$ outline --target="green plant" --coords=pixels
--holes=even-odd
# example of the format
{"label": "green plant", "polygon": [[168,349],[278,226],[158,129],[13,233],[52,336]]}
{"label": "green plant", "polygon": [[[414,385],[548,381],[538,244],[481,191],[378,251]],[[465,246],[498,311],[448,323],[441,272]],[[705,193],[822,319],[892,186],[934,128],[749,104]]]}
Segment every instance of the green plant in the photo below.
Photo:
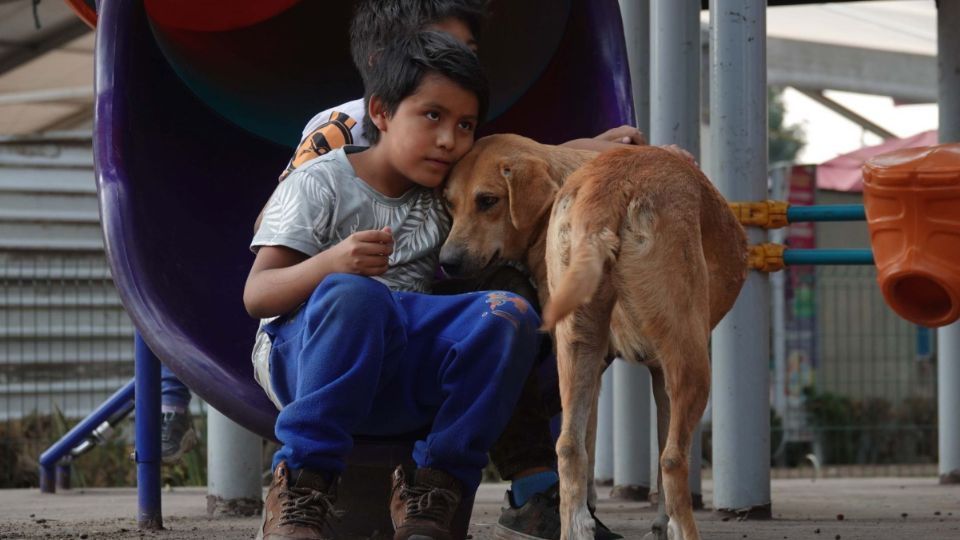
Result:
{"label": "green plant", "polygon": [[822,457],[825,464],[851,463],[854,458],[855,447],[851,427],[853,423],[853,404],[849,398],[833,394],[829,392],[819,393],[812,387],[804,387],[803,392],[805,396],[805,408],[810,424],[819,434],[824,454]]}
{"label": "green plant", "polygon": [[[17,420],[10,420],[0,425],[0,488],[12,488],[35,487],[39,486],[38,457],[47,447],[68,432],[79,420],[68,420],[56,406],[51,414],[40,415],[35,412]],[[115,427],[114,431],[100,444],[77,458],[71,464],[71,483],[76,488],[130,486],[136,483],[136,466],[131,458],[133,451],[132,422],[125,422]],[[201,442],[178,464],[163,467],[164,483],[173,486],[206,486],[206,470],[205,419],[195,418],[195,426],[201,434]]]}

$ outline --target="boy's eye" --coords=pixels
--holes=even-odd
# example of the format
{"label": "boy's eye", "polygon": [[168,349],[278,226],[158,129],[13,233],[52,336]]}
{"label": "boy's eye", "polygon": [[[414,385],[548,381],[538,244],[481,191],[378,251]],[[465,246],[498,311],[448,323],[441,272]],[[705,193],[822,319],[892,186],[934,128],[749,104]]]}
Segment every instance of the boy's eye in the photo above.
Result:
{"label": "boy's eye", "polygon": [[459,123],[459,127],[464,130],[469,131],[473,131],[474,127],[473,123],[468,121],[462,121]]}
{"label": "boy's eye", "polygon": [[426,113],[426,117],[430,119],[435,121],[440,119],[440,116],[438,112],[434,111],[430,111]]}
{"label": "boy's eye", "polygon": [[493,207],[500,199],[496,196],[485,194],[481,194],[476,197],[476,204],[479,211],[485,211]]}

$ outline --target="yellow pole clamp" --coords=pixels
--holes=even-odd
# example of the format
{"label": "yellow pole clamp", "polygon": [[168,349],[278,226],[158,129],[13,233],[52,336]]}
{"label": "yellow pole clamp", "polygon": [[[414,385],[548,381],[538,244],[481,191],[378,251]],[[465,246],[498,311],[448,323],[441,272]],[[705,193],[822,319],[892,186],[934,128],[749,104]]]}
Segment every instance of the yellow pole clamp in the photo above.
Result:
{"label": "yellow pole clamp", "polygon": [[763,243],[749,246],[748,262],[751,269],[769,273],[782,270],[785,266],[783,255],[786,248],[786,245],[771,243]]}
{"label": "yellow pole clamp", "polygon": [[787,211],[789,207],[789,203],[782,201],[776,201],[769,200],[758,202],[750,202],[728,203],[740,223],[745,226],[756,226],[768,229],[773,229],[785,227],[789,224],[787,220]]}

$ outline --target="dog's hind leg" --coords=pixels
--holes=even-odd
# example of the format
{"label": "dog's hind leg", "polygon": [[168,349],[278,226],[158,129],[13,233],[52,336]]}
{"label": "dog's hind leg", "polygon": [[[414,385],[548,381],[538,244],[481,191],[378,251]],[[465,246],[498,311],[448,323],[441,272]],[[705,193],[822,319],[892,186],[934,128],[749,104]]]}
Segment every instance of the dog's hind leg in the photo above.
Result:
{"label": "dog's hind leg", "polygon": [[557,442],[557,449],[560,489],[561,540],[593,540],[595,524],[588,509],[589,491],[588,481],[593,476],[589,472],[590,462],[587,447],[591,421],[599,395],[600,372],[606,352],[609,322],[609,317],[582,315],[583,311],[579,310],[558,325],[556,330],[557,360],[561,400],[563,411],[561,434]]}
{"label": "dog's hind leg", "polygon": [[699,540],[700,536],[693,516],[691,495],[689,485],[689,454],[693,433],[702,416],[709,395],[710,379],[708,352],[708,331],[697,332],[696,314],[689,314],[691,328],[678,328],[673,335],[667,335],[657,347],[664,373],[664,380],[669,399],[670,418],[666,444],[660,458],[663,481],[663,499],[668,514],[682,532],[684,540]]}

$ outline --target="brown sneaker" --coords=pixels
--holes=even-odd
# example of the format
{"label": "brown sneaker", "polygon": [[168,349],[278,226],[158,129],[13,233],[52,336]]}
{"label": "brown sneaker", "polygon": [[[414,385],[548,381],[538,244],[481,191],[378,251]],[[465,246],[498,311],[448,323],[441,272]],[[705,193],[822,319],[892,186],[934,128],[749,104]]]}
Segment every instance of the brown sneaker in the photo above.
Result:
{"label": "brown sneaker", "polygon": [[459,481],[446,473],[435,469],[416,469],[414,485],[407,484],[402,467],[398,466],[393,475],[393,484],[390,502],[391,517],[395,528],[394,540],[451,540],[450,526],[461,499],[461,490]]}
{"label": "brown sneaker", "polygon": [[339,514],[334,508],[335,497],[335,482],[328,481],[322,476],[304,469],[290,469],[283,460],[277,466],[274,472],[273,479],[265,500],[261,525],[257,535],[257,540],[326,540],[331,538],[328,528],[329,520]]}

